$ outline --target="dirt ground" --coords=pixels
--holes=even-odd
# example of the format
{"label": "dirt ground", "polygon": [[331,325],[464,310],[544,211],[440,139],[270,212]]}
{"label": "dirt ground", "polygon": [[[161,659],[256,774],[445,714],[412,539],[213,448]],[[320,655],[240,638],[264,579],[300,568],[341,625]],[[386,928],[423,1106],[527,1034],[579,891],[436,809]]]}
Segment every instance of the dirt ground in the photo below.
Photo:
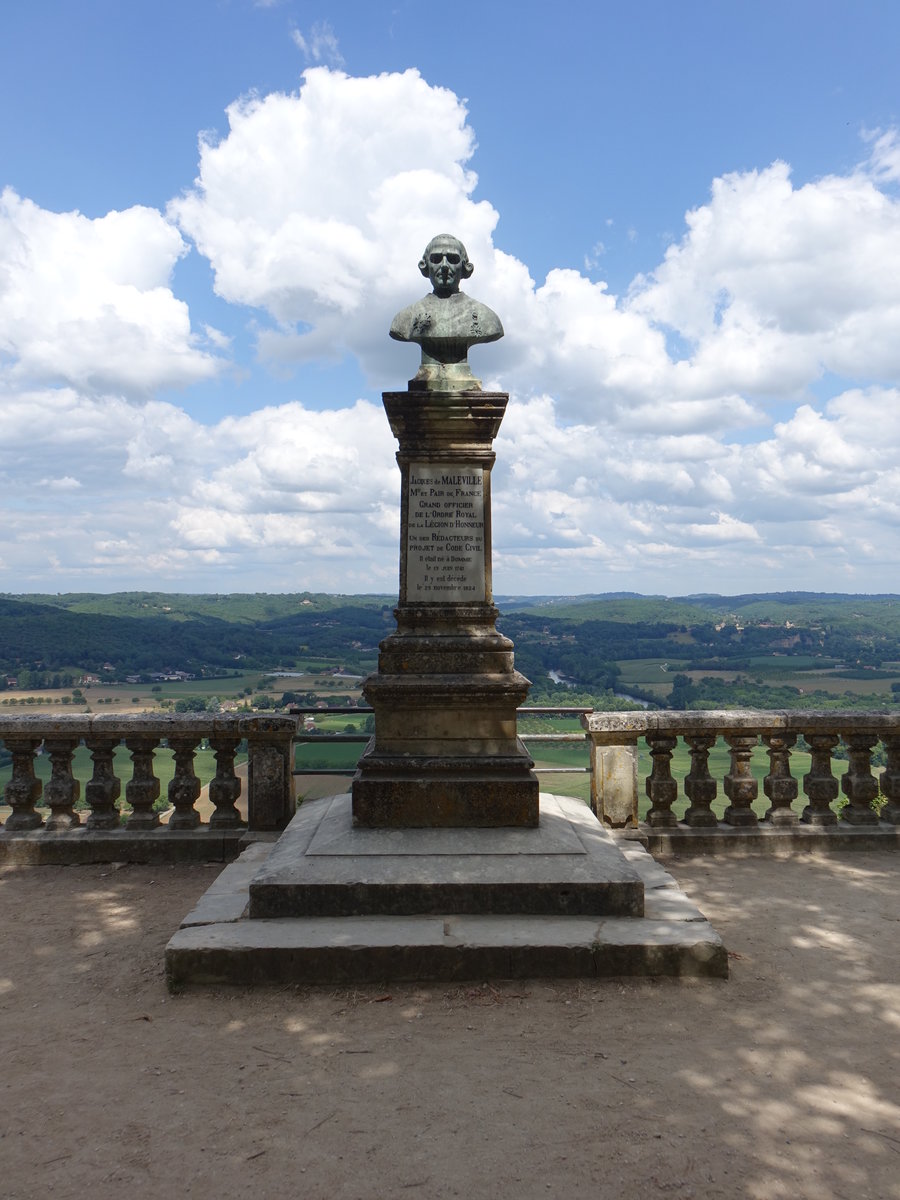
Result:
{"label": "dirt ground", "polygon": [[400,1197],[532,1198],[752,1197],[760,1200],[900,1198],[900,856],[887,852],[822,859],[702,861],[667,864],[723,935],[732,956],[730,981],[499,981],[363,989],[201,990],[170,996],[162,974],[165,942],[215,875],[215,867],[7,868],[0,872],[2,1081],[0,1108],[0,1191],[7,1198],[278,1198],[345,1200]]}

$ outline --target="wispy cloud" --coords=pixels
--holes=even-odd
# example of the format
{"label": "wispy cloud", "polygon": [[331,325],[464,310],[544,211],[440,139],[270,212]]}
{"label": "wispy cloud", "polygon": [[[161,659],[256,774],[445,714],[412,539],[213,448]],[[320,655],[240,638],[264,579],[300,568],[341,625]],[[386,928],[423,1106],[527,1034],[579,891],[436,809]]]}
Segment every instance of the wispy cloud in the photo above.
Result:
{"label": "wispy cloud", "polygon": [[314,64],[325,64],[335,67],[344,67],[344,60],[340,52],[337,38],[331,25],[325,21],[315,22],[305,36],[298,28],[293,28],[291,32],[292,39],[304,56],[306,62]]}
{"label": "wispy cloud", "polygon": [[864,131],[863,137],[871,146],[868,168],[875,178],[885,182],[900,182],[900,132],[894,128],[883,131],[879,129]]}

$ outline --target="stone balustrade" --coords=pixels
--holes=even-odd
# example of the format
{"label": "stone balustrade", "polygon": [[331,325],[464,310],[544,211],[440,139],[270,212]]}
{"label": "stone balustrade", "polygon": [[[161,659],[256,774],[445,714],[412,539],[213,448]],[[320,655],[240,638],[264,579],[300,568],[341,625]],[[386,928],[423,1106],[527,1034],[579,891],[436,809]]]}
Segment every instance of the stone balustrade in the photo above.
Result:
{"label": "stone balustrade", "polygon": [[[895,832],[900,823],[900,714],[863,712],[761,711],[712,711],[589,713],[581,717],[591,748],[591,807],[605,823],[618,828],[638,827],[638,740],[645,739],[652,765],[644,786],[651,805],[640,826],[659,832],[672,831],[758,832],[767,829],[795,830],[878,829]],[[720,786],[709,770],[709,753],[721,736],[730,753],[730,767],[721,782],[727,805],[720,817],[712,808]],[[679,820],[672,808],[681,797],[670,765],[680,738],[690,754],[690,768],[684,779],[683,794],[688,806]],[[801,736],[807,745],[811,766],[801,779],[805,804],[797,804],[801,782],[790,771],[791,754]],[[752,753],[761,743],[770,761],[762,786],[768,804],[760,814],[759,784],[749,765]],[[887,764],[877,777],[873,774],[871,754],[879,742],[885,747]],[[840,742],[847,748],[847,765],[839,776],[834,773],[833,754]],[[871,805],[880,792],[884,803],[879,812]],[[838,814],[833,804],[842,793],[845,803]]]}
{"label": "stone balustrade", "polygon": [[[208,714],[77,715],[0,716],[0,738],[12,757],[12,773],[1,800],[12,809],[0,834],[0,848],[23,834],[72,834],[88,854],[90,843],[116,836],[137,846],[137,834],[185,841],[185,834],[262,832],[283,830],[293,813],[292,743],[298,724],[291,716],[223,716]],[[205,823],[196,806],[202,788],[194,769],[194,756],[205,739],[215,754],[216,772],[207,789],[212,811]],[[164,743],[174,752],[174,773],[164,798],[171,808],[167,820],[162,822],[156,805],[162,786],[154,771],[154,753]],[[85,811],[79,811],[81,787],[72,770],[73,755],[82,741],[90,752],[93,768],[84,788]],[[246,820],[236,803],[242,792],[242,781],[235,769],[235,755],[245,739],[248,753]],[[112,766],[116,748],[123,744],[131,756],[132,778],[123,787]],[[35,771],[35,755],[41,746],[51,762],[50,778],[43,784]],[[122,797],[131,810],[123,822],[116,802]],[[41,801],[48,814],[38,810]]]}

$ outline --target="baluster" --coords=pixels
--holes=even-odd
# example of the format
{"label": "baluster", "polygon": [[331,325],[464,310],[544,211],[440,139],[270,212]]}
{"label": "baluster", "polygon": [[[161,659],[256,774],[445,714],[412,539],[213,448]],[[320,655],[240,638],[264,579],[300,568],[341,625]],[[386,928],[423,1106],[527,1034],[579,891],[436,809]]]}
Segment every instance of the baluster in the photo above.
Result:
{"label": "baluster", "polygon": [[869,825],[878,823],[879,817],[870,804],[878,794],[878,783],[871,771],[871,750],[879,739],[874,733],[864,731],[842,735],[849,752],[849,764],[847,772],[841,777],[841,788],[849,801],[842,813],[843,819],[854,825]]}
{"label": "baluster", "polygon": [[770,763],[769,773],[765,777],[763,786],[765,794],[772,803],[764,819],[775,826],[792,826],[798,824],[798,816],[792,807],[792,802],[798,797],[799,785],[790,773],[790,752],[796,741],[796,734],[763,734]]}
{"label": "baluster", "polygon": [[746,827],[758,825],[758,818],[751,808],[752,802],[758,797],[758,782],[752,774],[750,763],[751,753],[758,743],[757,735],[726,734],[725,739],[729,746],[731,754],[730,772],[724,778],[724,791],[731,802],[723,814],[723,821],[735,827]]}
{"label": "baluster", "polygon": [[234,768],[234,758],[240,738],[225,736],[210,738],[210,744],[215,753],[217,769],[215,778],[209,783],[209,797],[215,808],[209,822],[210,828],[241,827],[245,824],[234,804],[241,792],[241,781],[237,778]]}
{"label": "baluster", "polygon": [[174,754],[175,773],[168,786],[167,796],[174,809],[168,823],[169,829],[194,829],[200,824],[200,814],[194,806],[201,790],[201,784],[195,773],[193,765],[196,749],[200,739],[196,736],[169,737],[168,742]]}
{"label": "baluster", "polygon": [[41,738],[15,737],[4,737],[4,744],[12,756],[12,775],[4,790],[4,800],[13,810],[5,824],[6,831],[20,831],[38,828],[43,825],[43,818],[35,810],[35,804],[41,795],[42,785],[34,770],[34,752],[41,743]]}
{"label": "baluster", "polygon": [[837,735],[832,733],[809,733],[804,736],[810,748],[811,759],[810,770],[803,778],[804,791],[809,801],[801,814],[801,822],[818,826],[833,825],[837,823],[838,817],[831,807],[831,803],[838,797],[839,785],[831,770],[831,762],[832,752],[839,739]]}
{"label": "baluster", "polygon": [[694,733],[684,735],[691,754],[691,767],[684,784],[685,792],[691,802],[684,818],[685,823],[691,827],[716,827],[719,822],[711,807],[717,793],[717,783],[708,770],[708,755],[716,740],[716,733]]}
{"label": "baluster", "polygon": [[647,822],[654,827],[676,827],[678,822],[671,808],[677,797],[677,783],[671,776],[671,756],[677,744],[677,737],[672,734],[647,732],[645,739],[649,747],[652,761],[652,771],[645,784],[645,790],[651,801],[651,807],[647,815]]}
{"label": "baluster", "polygon": [[133,765],[133,777],[126,785],[126,802],[132,806],[133,811],[126,821],[126,830],[147,830],[160,826],[159,814],[153,810],[153,805],[160,793],[160,783],[153,773],[154,750],[159,740],[158,736],[134,736],[126,739],[126,746],[131,754]]}
{"label": "baluster", "polygon": [[881,819],[895,825],[900,824],[900,735],[892,734],[881,738],[887,753],[887,765],[880,777],[880,789],[887,802],[881,812]]}
{"label": "baluster", "polygon": [[86,744],[91,754],[93,765],[92,777],[85,786],[85,798],[91,809],[86,826],[90,830],[103,830],[117,828],[119,824],[119,815],[115,807],[115,803],[121,793],[121,780],[116,776],[114,768],[114,755],[118,740],[113,738],[92,738],[86,739]]}
{"label": "baluster", "polygon": [[80,818],[73,806],[80,796],[80,784],[72,773],[72,762],[75,750],[79,742],[78,738],[53,737],[45,740],[44,747],[51,761],[51,776],[44,788],[44,798],[52,811],[45,828],[51,832],[65,830],[82,825]]}

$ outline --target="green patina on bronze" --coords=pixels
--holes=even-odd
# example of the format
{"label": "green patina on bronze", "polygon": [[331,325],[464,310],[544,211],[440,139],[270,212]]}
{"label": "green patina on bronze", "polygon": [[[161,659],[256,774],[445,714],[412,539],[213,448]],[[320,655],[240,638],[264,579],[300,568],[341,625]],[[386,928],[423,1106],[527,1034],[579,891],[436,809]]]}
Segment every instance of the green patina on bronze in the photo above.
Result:
{"label": "green patina on bronze", "polygon": [[421,366],[409,385],[411,391],[467,391],[480,390],[482,382],[473,376],[468,361],[469,346],[498,340],[504,333],[499,317],[488,307],[459,290],[461,281],[470,277],[474,269],[463,243],[453,235],[439,234],[430,241],[418,265],[421,273],[432,282],[433,292],[399,312],[392,321],[389,335],[396,340],[413,342],[421,346]]}

